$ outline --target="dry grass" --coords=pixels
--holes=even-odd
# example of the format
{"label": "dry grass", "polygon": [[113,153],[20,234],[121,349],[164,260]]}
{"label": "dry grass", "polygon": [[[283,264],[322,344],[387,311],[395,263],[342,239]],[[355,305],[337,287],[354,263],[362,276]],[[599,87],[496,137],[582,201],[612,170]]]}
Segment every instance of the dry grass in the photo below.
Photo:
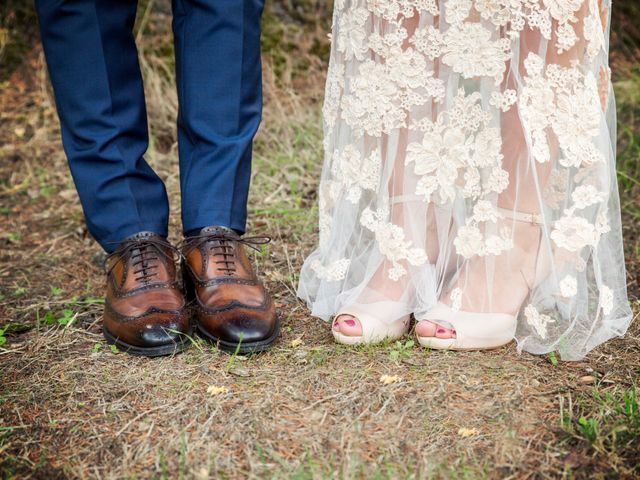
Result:
{"label": "dry grass", "polygon": [[[352,349],[334,345],[327,326],[309,316],[294,294],[298,268],[314,243],[316,229],[315,190],[322,158],[319,116],[326,43],[323,32],[330,20],[330,8],[319,0],[300,3],[281,1],[272,6],[265,22],[265,118],[257,143],[251,208],[253,232],[273,234],[274,241],[265,254],[256,257],[285,317],[282,338],[272,352],[247,358],[228,356],[197,340],[189,351],[176,357],[151,360],[114,353],[103,345],[100,329],[102,282],[99,249],[88,237],[58,139],[58,130],[39,46],[33,47],[2,85],[0,121],[0,334],[7,342],[0,346],[0,472],[4,478],[537,478],[634,478],[640,471],[637,445],[640,426],[637,409],[625,410],[623,393],[632,391],[640,373],[640,328],[636,322],[628,334],[597,349],[584,362],[558,363],[555,358],[516,354],[514,347],[483,353],[426,352],[412,346],[409,338],[382,346]],[[168,38],[167,1],[157,1],[139,24],[153,140],[148,158],[167,183],[174,208],[179,203],[173,119],[176,108]],[[640,90],[640,78],[620,55],[619,99],[621,103],[621,179],[628,191],[623,198],[630,292],[637,306],[638,223],[637,181],[627,180],[637,173],[639,123],[633,95]],[[178,239],[178,209],[171,217],[172,238]],[[318,25],[308,19],[324,18]]]}

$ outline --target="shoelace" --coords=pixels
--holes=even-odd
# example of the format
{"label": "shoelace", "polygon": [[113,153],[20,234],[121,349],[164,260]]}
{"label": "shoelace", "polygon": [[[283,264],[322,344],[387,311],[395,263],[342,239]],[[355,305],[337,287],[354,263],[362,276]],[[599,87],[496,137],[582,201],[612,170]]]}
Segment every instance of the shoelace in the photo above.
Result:
{"label": "shoelace", "polygon": [[[112,253],[105,258],[104,265],[107,275],[111,273],[117,262],[107,269],[106,266],[113,257],[117,256],[121,258],[126,262],[131,260],[136,282],[141,282],[146,283],[152,280],[158,273],[160,254],[170,261],[176,263],[175,254],[181,255],[179,250],[166,241],[153,238],[147,238],[123,243]],[[170,254],[165,251],[169,250]]]}
{"label": "shoelace", "polygon": [[242,244],[256,251],[260,252],[260,246],[270,243],[271,238],[267,236],[261,236],[241,237],[221,232],[206,233],[186,238],[179,246],[186,251],[205,245],[214,257],[217,257],[216,264],[219,265],[218,269],[222,271],[227,275],[234,275],[236,271],[235,263],[234,259],[235,255],[235,243]]}

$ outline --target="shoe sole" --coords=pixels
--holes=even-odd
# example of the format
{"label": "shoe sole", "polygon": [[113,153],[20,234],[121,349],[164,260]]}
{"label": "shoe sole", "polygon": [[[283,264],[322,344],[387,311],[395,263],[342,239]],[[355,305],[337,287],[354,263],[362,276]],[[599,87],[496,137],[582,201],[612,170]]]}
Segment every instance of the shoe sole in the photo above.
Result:
{"label": "shoe sole", "polygon": [[397,340],[403,337],[407,332],[400,335],[388,335],[381,339],[378,339],[365,341],[363,336],[351,336],[345,335],[336,331],[332,329],[332,333],[334,338],[334,341],[339,344],[352,346],[357,345],[365,344],[370,345],[374,345],[382,343],[386,340],[390,340],[392,341]]}
{"label": "shoe sole", "polygon": [[356,345],[363,344],[363,336],[350,336],[344,335],[332,329],[332,332],[335,342],[340,344],[347,345]]}
{"label": "shoe sole", "polygon": [[280,317],[279,314],[276,318],[276,324],[272,335],[266,339],[252,342],[240,343],[226,341],[212,335],[207,332],[198,325],[196,325],[196,333],[204,339],[216,345],[219,349],[228,353],[234,353],[245,354],[262,352],[270,349],[276,341],[279,336],[280,330]]}
{"label": "shoe sole", "polygon": [[509,340],[508,342],[495,345],[476,347],[455,347],[455,339],[443,339],[435,337],[421,337],[416,335],[416,337],[420,346],[433,350],[440,350],[459,351],[463,352],[468,351],[487,351],[500,349],[510,344],[514,340]]}
{"label": "shoe sole", "polygon": [[115,345],[119,350],[132,355],[150,357],[156,357],[172,355],[183,351],[191,345],[191,339],[192,331],[190,331],[186,334],[181,336],[181,338],[179,342],[153,347],[142,347],[129,344],[112,335],[109,331],[103,328],[103,334],[109,345]]}

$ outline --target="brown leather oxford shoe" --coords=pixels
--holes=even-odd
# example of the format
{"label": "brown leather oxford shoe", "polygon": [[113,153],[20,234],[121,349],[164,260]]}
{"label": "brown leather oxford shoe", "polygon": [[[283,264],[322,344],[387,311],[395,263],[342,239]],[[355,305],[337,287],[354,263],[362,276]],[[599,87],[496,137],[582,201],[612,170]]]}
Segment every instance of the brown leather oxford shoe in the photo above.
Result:
{"label": "brown leather oxford shoe", "polygon": [[154,356],[167,355],[183,350],[189,343],[190,327],[185,300],[176,280],[175,249],[163,237],[151,232],[142,232],[125,239],[113,253],[108,256],[105,262],[107,273],[107,286],[103,324],[103,333],[109,344],[115,344],[119,349],[135,355]]}
{"label": "brown leather oxford shoe", "polygon": [[193,306],[196,329],[202,336],[217,344],[221,350],[243,353],[259,352],[268,349],[277,339],[279,332],[279,323],[274,304],[261,282],[257,279],[245,250],[245,245],[254,248],[269,241],[268,237],[241,237],[232,230],[222,227],[206,227],[201,230],[199,235],[186,238],[183,244],[183,274],[185,290],[188,299]]}

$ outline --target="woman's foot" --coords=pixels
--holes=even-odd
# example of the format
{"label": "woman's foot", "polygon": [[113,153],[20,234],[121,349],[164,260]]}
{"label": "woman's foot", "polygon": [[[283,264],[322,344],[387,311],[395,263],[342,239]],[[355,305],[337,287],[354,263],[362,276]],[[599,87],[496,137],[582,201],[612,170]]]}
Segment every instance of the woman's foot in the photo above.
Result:
{"label": "woman's foot", "polygon": [[358,318],[348,314],[343,314],[336,317],[333,322],[333,330],[340,333],[344,335],[357,337],[362,335],[362,327]]}
{"label": "woman's foot", "polygon": [[417,322],[415,329],[416,335],[422,337],[432,337],[444,339],[450,339],[456,337],[456,333],[454,329],[447,328],[431,321],[427,320],[422,320]]}
{"label": "woman's foot", "polygon": [[[529,293],[531,288],[536,284],[536,270],[545,266],[538,264],[540,229],[538,224],[512,220],[501,221],[512,228],[513,248],[497,256],[475,257],[465,263],[453,288],[441,302],[454,311],[471,312],[482,314],[496,313],[516,316]],[[415,328],[416,336],[425,338],[456,339],[456,330],[450,325],[427,319],[419,319]]]}
{"label": "woman's foot", "polygon": [[339,313],[333,321],[332,329],[334,336],[339,343],[369,343],[382,340],[386,337],[399,337],[407,333],[409,324],[409,316],[399,311],[399,306],[393,301],[387,302],[377,302],[371,305],[359,305],[344,309],[353,313]]}
{"label": "woman's foot", "polygon": [[388,272],[391,267],[389,263],[385,260],[369,280],[367,288],[360,294],[361,300],[355,304],[344,307],[334,318],[332,326],[332,332],[337,342],[350,344],[380,341],[386,336],[396,338],[408,332],[409,317],[408,313],[404,311],[402,299],[406,294],[407,284],[404,280],[394,281],[389,278]]}
{"label": "woman's foot", "polygon": [[407,333],[409,324],[410,316],[400,312],[396,302],[382,302],[371,304],[354,306],[337,315],[339,321],[334,323],[332,332],[336,342],[348,345],[364,344],[381,342],[386,338],[395,339],[399,338]]}

